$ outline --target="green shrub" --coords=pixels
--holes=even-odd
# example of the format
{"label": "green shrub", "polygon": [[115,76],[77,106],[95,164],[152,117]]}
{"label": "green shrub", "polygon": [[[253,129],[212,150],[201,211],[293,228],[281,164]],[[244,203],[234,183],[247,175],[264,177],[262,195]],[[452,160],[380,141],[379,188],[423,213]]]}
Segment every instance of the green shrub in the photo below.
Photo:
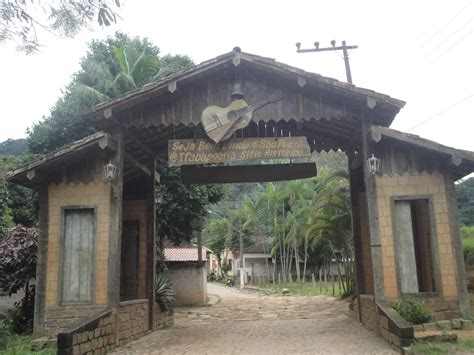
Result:
{"label": "green shrub", "polygon": [[466,264],[470,265],[474,265],[474,246],[468,246],[464,245],[463,247],[464,259]]}
{"label": "green shrub", "polygon": [[461,229],[461,236],[463,240],[466,239],[470,239],[474,240],[474,226],[461,226],[460,231]]}
{"label": "green shrub", "polygon": [[411,324],[420,324],[429,322],[433,320],[434,316],[433,312],[425,304],[425,302],[417,298],[413,298],[406,302],[398,301],[391,304],[392,308],[393,308],[406,320]]}
{"label": "green shrub", "polygon": [[155,299],[158,304],[160,308],[163,312],[167,311],[171,309],[171,304],[175,299],[175,293],[172,288],[172,284],[170,280],[160,275],[159,274],[156,278],[155,295]]}

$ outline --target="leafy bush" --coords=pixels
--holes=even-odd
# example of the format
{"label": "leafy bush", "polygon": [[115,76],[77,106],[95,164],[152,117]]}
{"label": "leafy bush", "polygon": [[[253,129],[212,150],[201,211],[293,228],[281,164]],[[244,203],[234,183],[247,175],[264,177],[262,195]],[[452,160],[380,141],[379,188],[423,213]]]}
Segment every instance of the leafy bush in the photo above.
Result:
{"label": "leafy bush", "polygon": [[5,290],[11,295],[16,293],[20,290],[24,290],[25,294],[24,298],[15,304],[14,310],[10,312],[12,322],[11,326],[13,330],[18,333],[24,333],[32,330],[33,322],[34,298],[34,286],[30,286],[30,281],[35,278],[36,274],[37,254],[39,234],[38,229],[32,228],[26,228],[21,225],[19,225],[14,228],[8,230],[4,238],[0,239],[0,288]]}
{"label": "leafy bush", "polygon": [[391,304],[392,308],[393,308],[406,320],[411,324],[420,324],[430,322],[434,317],[433,312],[425,304],[425,302],[417,298],[413,298],[406,302],[398,301]]}
{"label": "leafy bush", "polygon": [[474,240],[474,226],[461,226],[460,231],[461,229],[461,236],[463,240],[467,239],[471,239]]}
{"label": "leafy bush", "polygon": [[155,299],[158,304],[160,308],[163,312],[167,311],[171,309],[171,304],[175,299],[175,293],[172,288],[172,284],[169,279],[165,278],[161,275],[156,276]]}
{"label": "leafy bush", "polygon": [[463,248],[464,256],[465,263],[469,265],[474,265],[474,246],[466,246],[466,244]]}
{"label": "leafy bush", "polygon": [[462,226],[461,228],[462,246],[463,244],[464,259],[467,265],[474,265],[474,226]]}
{"label": "leafy bush", "polygon": [[33,328],[34,310],[35,290],[35,286],[30,285],[28,288],[28,292],[25,292],[25,296],[19,301],[14,304],[14,309],[8,312],[9,317],[11,321],[11,330],[15,333],[19,334],[23,334],[31,332]]}
{"label": "leafy bush", "polygon": [[216,272],[213,269],[212,271],[208,273],[207,277],[207,281],[208,281],[212,282],[217,280],[218,277]]}

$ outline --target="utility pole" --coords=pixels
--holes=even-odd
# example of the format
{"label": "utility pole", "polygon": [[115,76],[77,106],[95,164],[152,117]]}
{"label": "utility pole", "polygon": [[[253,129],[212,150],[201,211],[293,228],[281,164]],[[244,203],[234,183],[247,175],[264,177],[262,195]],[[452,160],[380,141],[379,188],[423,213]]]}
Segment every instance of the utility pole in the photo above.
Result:
{"label": "utility pole", "polygon": [[336,42],[334,39],[331,43],[331,47],[319,48],[319,42],[314,43],[315,48],[305,49],[301,49],[301,42],[296,43],[297,53],[321,52],[328,51],[335,51],[342,50],[346,73],[347,81],[352,84],[352,78],[349,61],[348,49],[357,49],[358,47],[357,45],[353,45],[347,46],[346,41],[342,41],[342,46],[336,46]]}

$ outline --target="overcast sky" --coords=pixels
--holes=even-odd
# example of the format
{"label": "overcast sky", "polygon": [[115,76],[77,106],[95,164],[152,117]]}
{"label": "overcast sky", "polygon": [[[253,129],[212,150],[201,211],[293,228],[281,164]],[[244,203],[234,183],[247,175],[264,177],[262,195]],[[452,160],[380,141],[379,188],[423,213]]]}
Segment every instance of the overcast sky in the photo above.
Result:
{"label": "overcast sky", "polygon": [[377,91],[408,102],[391,127],[420,135],[447,145],[474,151],[474,83],[474,47],[473,24],[474,4],[470,0],[432,1],[334,1],[246,1],[210,1],[155,1],[121,0],[122,6],[119,13],[122,18],[113,28],[85,31],[73,40],[60,39],[49,34],[41,34],[40,40],[44,46],[39,54],[28,56],[18,52],[10,45],[0,45],[0,117],[1,121],[0,142],[8,138],[25,137],[27,128],[47,115],[74,73],[79,69],[79,60],[84,55],[90,39],[106,37],[118,29],[133,36],[147,37],[160,47],[162,54],[187,54],[197,63],[229,51],[239,45],[243,51],[274,58],[284,63],[341,80],[346,80],[343,61],[336,52],[296,54],[295,42],[302,42],[302,48],[312,47],[313,42],[318,41],[325,47],[333,38],[338,44],[342,40],[360,46],[349,55],[354,85]]}

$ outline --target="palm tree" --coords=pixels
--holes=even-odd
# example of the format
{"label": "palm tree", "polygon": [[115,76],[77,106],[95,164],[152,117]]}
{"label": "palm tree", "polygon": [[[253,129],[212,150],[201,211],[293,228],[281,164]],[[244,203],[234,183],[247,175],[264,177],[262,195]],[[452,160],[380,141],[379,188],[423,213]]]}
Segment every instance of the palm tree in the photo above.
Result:
{"label": "palm tree", "polygon": [[123,87],[125,91],[128,91],[142,86],[153,80],[160,70],[160,62],[158,58],[147,51],[145,47],[140,53],[134,46],[125,45],[119,46],[112,45],[112,51],[118,64],[120,71],[115,78],[114,82]]}
{"label": "palm tree", "polygon": [[[316,183],[314,205],[309,226],[308,233],[317,241],[321,241],[325,242],[329,245],[332,252],[332,256],[336,261],[339,278],[342,282],[343,293],[348,294],[352,293],[354,288],[353,277],[353,251],[351,225],[351,211],[349,193],[349,185],[346,172],[337,172],[333,174],[323,171],[320,175],[320,180]],[[343,262],[345,270],[345,281],[342,275],[339,265],[340,260]]]}

